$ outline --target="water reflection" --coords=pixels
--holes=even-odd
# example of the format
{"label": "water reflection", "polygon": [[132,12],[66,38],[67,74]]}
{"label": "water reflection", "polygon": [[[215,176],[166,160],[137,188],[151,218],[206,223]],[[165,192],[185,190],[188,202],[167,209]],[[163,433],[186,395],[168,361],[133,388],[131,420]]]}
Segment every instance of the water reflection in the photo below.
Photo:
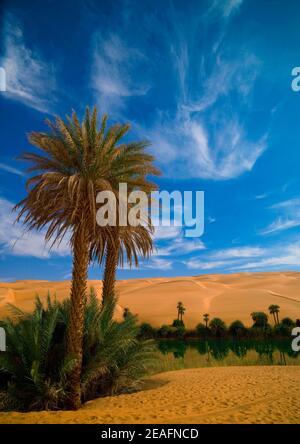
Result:
{"label": "water reflection", "polygon": [[[158,342],[158,349],[162,355],[162,359],[167,357],[172,359],[176,363],[180,362],[182,367],[224,365],[300,365],[300,352],[293,351],[291,347],[291,342],[287,341],[217,341],[209,340],[179,341],[165,340]],[[170,369],[175,366],[170,365]]]}

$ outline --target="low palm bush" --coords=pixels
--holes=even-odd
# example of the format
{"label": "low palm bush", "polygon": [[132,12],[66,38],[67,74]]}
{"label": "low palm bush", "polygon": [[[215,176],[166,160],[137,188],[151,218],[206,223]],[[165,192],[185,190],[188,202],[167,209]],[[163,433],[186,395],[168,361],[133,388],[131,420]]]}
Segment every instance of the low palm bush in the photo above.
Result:
{"label": "low palm bush", "polygon": [[233,322],[232,322],[229,327],[228,330],[229,334],[234,338],[241,338],[246,336],[247,334],[247,330],[243,323],[241,321],[237,320]]}
{"label": "low palm bush", "polygon": [[209,325],[212,335],[218,338],[220,337],[224,337],[225,336],[227,332],[227,328],[225,322],[219,318],[214,318],[210,321]]}
{"label": "low palm bush", "polygon": [[[0,354],[0,409],[5,410],[13,409],[23,411],[49,409],[64,409],[68,404],[68,394],[67,387],[68,375],[75,361],[65,358],[66,334],[70,309],[70,301],[66,300],[62,304],[56,301],[52,302],[48,296],[46,306],[37,298],[34,311],[30,314],[25,313],[13,307],[14,319],[6,319],[0,323],[6,332],[7,340],[7,351]],[[139,379],[149,371],[155,359],[154,347],[152,341],[142,341],[137,338],[139,330],[135,316],[128,317],[121,322],[116,322],[113,317],[116,300],[113,299],[103,307],[92,290],[85,306],[83,349],[83,363],[81,379],[82,397],[84,401],[100,396],[136,389],[139,383]]]}

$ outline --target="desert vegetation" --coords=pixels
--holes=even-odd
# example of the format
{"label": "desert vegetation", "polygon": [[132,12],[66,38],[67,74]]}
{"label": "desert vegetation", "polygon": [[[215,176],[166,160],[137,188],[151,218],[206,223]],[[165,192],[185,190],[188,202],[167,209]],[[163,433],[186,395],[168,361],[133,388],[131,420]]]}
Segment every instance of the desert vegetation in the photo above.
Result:
{"label": "desert vegetation", "polygon": [[[257,339],[280,338],[291,338],[292,329],[297,326],[300,326],[300,319],[293,320],[287,317],[280,321],[278,315],[281,308],[277,305],[273,305],[269,307],[269,311],[273,316],[274,321],[272,326],[269,322],[269,316],[263,312],[253,312],[249,315],[252,320],[252,327],[246,327],[241,320],[233,321],[229,326],[221,319],[216,317],[211,319],[209,314],[205,313],[202,318],[205,323],[201,322],[193,329],[186,329],[183,319],[183,315],[186,310],[181,301],[177,305],[177,317],[171,325],[163,325],[159,328],[155,328],[147,323],[140,325],[139,338],[165,339],[169,338],[178,339],[184,339],[195,338],[206,339],[210,338],[217,339]],[[182,316],[179,315],[182,310]]]}
{"label": "desert vegetation", "polygon": [[[38,297],[34,311],[28,314],[14,307],[10,307],[15,321],[8,319],[0,322],[7,332],[7,351],[0,354],[0,406],[2,410],[18,410],[22,411],[52,409],[64,409],[68,404],[69,391],[68,375],[76,359],[66,355],[65,349],[68,338],[68,327],[71,314],[71,300],[60,303],[50,298],[44,306]],[[112,298],[103,308],[92,289],[84,305],[83,328],[83,352],[80,378],[82,402],[97,397],[137,389],[139,378],[148,372],[155,360],[153,341],[137,340],[138,328],[136,317],[128,316],[120,322],[116,322],[113,318],[116,300]]]}
{"label": "desert vegetation", "polygon": [[[87,333],[94,340],[94,352],[104,342],[97,324],[101,312],[103,322],[109,325],[115,304],[115,283],[117,266],[125,261],[138,265],[138,255],[148,256],[152,250],[152,227],[150,219],[137,227],[118,225],[101,227],[96,224],[96,197],[99,191],[112,191],[117,197],[119,182],[126,182],[129,192],[133,190],[151,191],[157,187],[146,177],[158,175],[159,171],[153,165],[154,158],[146,152],[147,142],[143,141],[125,143],[123,139],[130,129],[128,124],[118,124],[108,127],[106,114],[99,120],[96,107],[91,113],[88,107],[81,123],[75,112],[64,120],[58,117],[53,121],[47,121],[49,132],[32,132],[29,136],[29,142],[39,150],[25,153],[20,158],[30,163],[28,171],[31,175],[27,182],[27,195],[15,208],[18,212],[17,220],[23,223],[26,228],[40,230],[46,227],[45,239],[51,245],[58,244],[65,238],[69,239],[73,259],[70,298],[66,306],[49,305],[45,310],[38,301],[34,314],[28,317],[20,313],[17,321],[6,321],[4,326],[7,330],[8,351],[1,357],[1,380],[7,383],[7,393],[19,393],[17,388],[23,386],[23,401],[17,395],[12,397],[19,400],[21,408],[50,407],[78,409],[83,401],[93,393],[85,379],[88,349],[85,341]],[[87,285],[88,267],[92,261],[104,266],[102,304],[93,320],[93,330],[87,331],[85,322],[89,309],[87,302]],[[97,380],[96,386],[100,387],[99,377],[102,381],[102,389],[113,386],[112,373],[103,371],[105,360],[100,362],[97,371],[97,362],[93,361],[93,373]],[[122,334],[118,336],[120,346],[115,345],[120,354],[119,359],[125,359]],[[54,360],[55,350],[62,354],[55,366],[55,376],[52,372],[51,355]],[[52,348],[54,337],[59,336],[59,328],[64,332],[60,336],[61,346]],[[134,318],[126,317],[118,327],[120,331]],[[57,402],[53,402],[54,391],[57,395]],[[134,349],[129,347],[126,351],[130,354]],[[39,328],[47,330],[41,334]],[[96,304],[94,298],[90,303]],[[46,401],[50,395],[51,401]],[[111,348],[111,353],[116,356]]]}

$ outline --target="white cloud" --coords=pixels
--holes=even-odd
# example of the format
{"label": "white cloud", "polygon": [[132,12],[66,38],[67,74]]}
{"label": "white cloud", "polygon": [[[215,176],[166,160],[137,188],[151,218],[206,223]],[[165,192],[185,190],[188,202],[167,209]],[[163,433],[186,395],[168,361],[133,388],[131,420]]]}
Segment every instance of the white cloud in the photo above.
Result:
{"label": "white cloud", "polygon": [[92,50],[92,59],[91,84],[101,108],[117,111],[124,106],[124,99],[133,96],[145,95],[149,89],[149,85],[143,81],[137,83],[137,79],[134,75],[136,69],[139,64],[143,62],[145,58],[143,54],[134,48],[129,48],[118,36],[113,34],[105,41],[99,33],[94,36],[94,44]]}
{"label": "white cloud", "polygon": [[155,254],[158,256],[182,256],[194,252],[200,251],[205,249],[204,243],[199,239],[191,239],[183,237],[179,237],[181,238],[176,238],[169,241],[167,246],[159,247],[158,248]]}
{"label": "white cloud", "polygon": [[227,0],[220,2],[223,6],[223,13],[224,17],[228,17],[232,14],[238,10],[243,2],[243,0]]}
{"label": "white cloud", "polygon": [[253,270],[264,271],[272,269],[296,267],[300,267],[300,242],[293,242],[295,243],[281,244],[277,244],[267,248],[255,247],[247,247],[249,246],[231,249],[226,249],[195,257],[183,262],[187,268],[197,270],[204,270],[221,269],[225,271],[244,271]]}
{"label": "white cloud", "polygon": [[196,269],[202,270],[206,270],[223,268],[223,267],[227,268],[228,266],[236,263],[236,261],[217,261],[209,262],[205,259],[203,257],[203,260],[198,259],[191,259],[187,261],[183,261],[184,265],[185,264],[188,269],[193,269],[198,270]]}
{"label": "white cloud", "polygon": [[0,163],[0,170],[13,174],[23,177],[25,177],[25,173],[22,171],[16,168],[15,168],[3,163]]}
{"label": "white cloud", "polygon": [[183,262],[189,269],[195,269],[204,270],[224,268],[226,269],[230,268],[234,265],[239,265],[241,260],[243,261],[245,258],[256,257],[260,257],[265,253],[265,249],[259,247],[243,246],[245,247],[230,248],[217,251],[214,251],[210,253],[202,254],[201,257],[195,257]]}
{"label": "white cloud", "polygon": [[154,238],[156,240],[171,239],[175,238],[181,234],[182,229],[181,227],[171,226],[170,227],[166,226],[160,226],[162,225],[155,227]]}
{"label": "white cloud", "polygon": [[150,261],[144,264],[144,268],[147,268],[159,270],[167,270],[172,269],[172,262],[173,261],[159,258],[151,258]]}
{"label": "white cloud", "polygon": [[[190,66],[187,50],[183,50],[187,44],[183,35],[171,52],[178,79],[178,100],[177,111],[173,116],[168,113],[159,113],[155,123],[148,131],[147,137],[153,142],[153,150],[157,157],[164,165],[165,170],[180,177],[185,176],[187,171],[190,176],[199,177],[207,179],[224,180],[240,176],[243,172],[251,171],[257,160],[267,148],[267,133],[253,139],[246,129],[247,123],[247,118],[251,111],[253,89],[261,67],[260,61],[253,55],[245,52],[243,56],[232,60],[217,52],[212,70],[209,75],[205,72],[201,74],[197,82],[189,82],[192,72]],[[239,115],[231,106],[231,94],[239,97],[240,109]],[[192,66],[202,63],[202,57],[200,62],[194,56]],[[199,67],[199,72],[204,71]]]}
{"label": "white cloud", "polygon": [[243,258],[262,256],[265,252],[265,249],[264,249],[260,247],[250,247],[246,246],[244,247],[230,248],[228,249],[220,250],[216,252],[209,254],[209,258],[212,259],[222,259]]}
{"label": "white cloud", "polygon": [[259,200],[266,199],[264,198],[268,197],[268,194],[266,193],[265,193],[258,195],[254,196],[254,199]]}
{"label": "white cloud", "polygon": [[271,206],[270,208],[273,209],[277,210],[277,209],[281,210],[285,210],[285,211],[294,213],[296,211],[300,211],[300,199],[298,198],[293,198],[295,199],[291,199],[280,202]]}
{"label": "white cloud", "polygon": [[267,147],[267,135],[262,136],[259,140],[253,141],[249,139],[245,130],[239,123],[237,118],[220,119],[218,131],[209,130],[209,125],[205,123],[205,119],[183,115],[179,115],[172,121],[160,122],[148,131],[147,137],[152,141],[152,150],[163,164],[167,174],[172,173],[179,177],[186,176],[187,172],[190,176],[208,179],[223,180],[237,177],[247,171],[251,171],[257,160]]}
{"label": "white cloud", "polygon": [[217,14],[222,16],[225,19],[227,19],[236,12],[238,11],[243,2],[243,0],[213,0],[211,5],[206,15],[213,15]]}
{"label": "white cloud", "polygon": [[4,96],[21,102],[41,112],[48,112],[51,108],[51,104],[54,100],[55,80],[53,72],[53,67],[42,58],[41,54],[26,45],[22,28],[15,17],[11,15],[7,15],[4,25],[4,55],[1,61],[1,64],[5,70],[6,74],[6,92]]}
{"label": "white cloud", "polygon": [[252,90],[255,81],[260,71],[261,63],[257,57],[252,54],[244,54],[241,59],[228,59],[220,55],[216,55],[213,69],[211,73],[202,80],[203,84],[201,88],[203,92],[197,100],[191,101],[188,103],[183,103],[182,107],[184,111],[193,112],[200,112],[204,111],[216,103],[219,98],[228,96],[229,93],[234,91],[239,93],[241,101],[247,101]]}
{"label": "white cloud", "polygon": [[282,218],[278,218],[267,227],[265,229],[261,230],[260,234],[264,235],[271,234],[281,231],[296,227],[300,225],[300,220],[283,220]]}
{"label": "white cloud", "polygon": [[288,200],[272,205],[269,209],[278,213],[279,214],[273,222],[265,228],[260,231],[260,235],[265,235],[272,234],[300,226],[300,199],[297,198]]}
{"label": "white cloud", "polygon": [[[224,45],[220,46],[219,31],[223,40],[232,16],[239,10],[243,0],[215,0],[204,15],[191,20],[189,32],[182,26],[175,26],[180,18],[176,16],[175,8],[170,8],[175,15],[171,15],[170,29],[161,31],[170,59],[170,78],[176,77],[178,87],[173,94],[177,102],[176,109],[154,109],[154,121],[146,127],[135,125],[139,137],[147,137],[152,143],[152,150],[163,167],[164,174],[180,177],[190,176],[218,180],[231,179],[251,170],[259,158],[267,147],[267,135],[263,134],[254,138],[246,130],[248,113],[252,110],[252,92],[261,67],[261,62],[243,47],[237,55],[230,57]],[[147,94],[149,87],[147,76],[151,62],[138,49],[128,46],[120,37],[124,31],[122,26],[118,35],[112,33],[108,38],[99,32],[95,35],[92,50],[92,67],[91,76],[92,86],[100,106],[122,117],[129,97]],[[215,23],[215,18],[219,18],[218,44],[213,40],[211,44],[214,53],[208,48],[200,54],[195,49],[195,43],[199,38],[199,22],[205,18],[208,27]],[[232,94],[239,101],[242,107],[238,114],[232,106]],[[218,100],[226,101],[219,107]]]}
{"label": "white cloud", "polygon": [[67,239],[58,246],[54,247],[50,252],[44,240],[45,230],[39,232],[33,231],[25,231],[21,223],[14,223],[16,215],[12,211],[14,204],[4,198],[0,198],[1,213],[0,214],[0,246],[2,254],[21,256],[28,256],[46,259],[53,255],[65,256],[70,254],[70,250]]}
{"label": "white cloud", "polygon": [[246,270],[257,269],[261,269],[286,266],[287,267],[300,267],[300,244],[298,243],[291,244],[270,249],[268,252],[268,256],[254,261],[244,263],[234,267],[235,269]]}

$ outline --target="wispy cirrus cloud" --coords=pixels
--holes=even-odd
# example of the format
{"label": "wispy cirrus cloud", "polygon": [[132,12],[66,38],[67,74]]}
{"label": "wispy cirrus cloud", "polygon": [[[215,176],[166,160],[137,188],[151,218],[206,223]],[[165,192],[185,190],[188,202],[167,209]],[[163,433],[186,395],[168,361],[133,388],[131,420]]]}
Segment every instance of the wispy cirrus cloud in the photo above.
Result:
{"label": "wispy cirrus cloud", "polygon": [[300,226],[300,198],[296,198],[280,202],[268,208],[277,214],[276,219],[270,224],[259,232],[262,235],[267,235],[272,234],[290,229],[295,227]]}
{"label": "wispy cirrus cloud", "polygon": [[91,80],[91,87],[97,100],[106,109],[111,111],[118,112],[124,108],[126,99],[133,96],[145,95],[149,89],[150,85],[146,81],[139,79],[138,83],[134,72],[145,62],[145,57],[142,52],[135,48],[128,47],[117,34],[112,34],[105,40],[100,33],[96,33],[93,40],[92,51]]}
{"label": "wispy cirrus cloud", "polygon": [[173,261],[171,260],[159,258],[156,258],[154,257],[144,264],[144,268],[146,268],[158,270],[168,270],[172,269],[172,267]]}
{"label": "wispy cirrus cloud", "polygon": [[11,14],[7,14],[4,20],[3,33],[3,39],[4,53],[1,59],[1,66],[5,69],[6,75],[6,91],[3,96],[20,102],[30,107],[42,112],[50,112],[55,98],[56,82],[55,78],[54,67],[44,59],[42,55],[35,49],[27,45],[25,38],[23,29],[21,24],[15,16]]}
{"label": "wispy cirrus cloud", "polygon": [[206,270],[224,268],[230,268],[235,265],[237,266],[246,259],[263,256],[266,250],[260,247],[244,246],[243,247],[231,248],[210,252],[205,252],[200,256],[191,258],[183,262],[188,269],[193,269]]}
{"label": "wispy cirrus cloud", "polygon": [[230,248],[217,251],[217,252],[210,253],[208,257],[211,259],[223,259],[242,258],[257,257],[261,256],[265,253],[265,249],[260,247],[245,246],[245,247]]}
{"label": "wispy cirrus cloud", "polygon": [[268,197],[268,194],[267,193],[264,193],[256,195],[254,197],[255,200],[262,200]]}
{"label": "wispy cirrus cloud", "polygon": [[[191,23],[189,31],[176,29],[171,47],[170,56],[172,61],[173,73],[177,79],[178,88],[175,95],[178,97],[176,110],[159,113],[153,126],[148,131],[148,136],[153,142],[154,151],[164,164],[166,173],[176,171],[176,175],[183,176],[185,171],[194,176],[206,179],[221,180],[231,179],[252,170],[257,160],[268,147],[268,131],[254,137],[248,129],[248,121],[251,115],[253,93],[257,79],[261,70],[261,61],[245,48],[236,55],[232,55],[227,49],[225,43],[216,47],[216,41],[212,40],[211,45],[215,51],[202,50],[199,55],[195,48],[195,40],[200,39],[198,22]],[[241,1],[221,2],[216,1],[210,9],[210,13],[218,14],[220,21],[220,33],[224,39],[232,13],[238,11]],[[179,160],[187,166],[186,170],[179,166]],[[238,107],[232,107],[233,101],[238,103]]]}
{"label": "wispy cirrus cloud", "polygon": [[205,250],[205,246],[203,242],[199,239],[193,239],[182,237],[177,238],[172,240],[166,245],[162,246],[158,246],[157,251],[154,253],[159,256],[183,256],[193,252],[196,252],[201,250]]}
{"label": "wispy cirrus cloud", "polygon": [[228,272],[251,271],[266,271],[280,269],[287,269],[291,267],[295,268],[300,267],[300,245],[297,240],[296,242],[277,243],[268,247],[257,247],[247,246],[236,248],[230,248],[200,255],[192,257],[187,260],[182,261],[185,266],[189,269],[196,270],[217,270],[221,269]]}
{"label": "wispy cirrus cloud", "polygon": [[[158,28],[163,51],[156,60],[148,58],[137,40],[133,48],[126,38],[126,27],[129,23],[121,20],[119,28],[111,30],[110,34],[106,31],[95,33],[92,47],[91,86],[99,103],[119,118],[126,119],[130,98],[146,95],[156,85],[149,81],[149,74],[155,64],[163,63],[162,69],[165,74],[159,81],[165,82],[167,77],[171,81],[159,85],[159,92],[173,86],[175,78],[176,87],[172,92],[177,104],[157,104],[152,113],[151,121],[141,127],[138,118],[134,126],[139,137],[146,137],[152,142],[153,150],[163,167],[164,174],[185,177],[187,170],[191,176],[207,179],[220,180],[231,179],[251,170],[258,159],[267,148],[267,132],[255,138],[247,127],[247,117],[252,107],[251,99],[256,80],[260,73],[261,61],[244,47],[235,54],[228,50],[226,43],[226,35],[232,20],[239,13],[243,0],[214,0],[205,11],[201,5],[198,13],[185,24],[176,5],[169,5],[169,21],[162,23],[154,14],[141,19],[145,26],[145,31],[154,41],[158,36]],[[194,42],[201,41],[202,31],[210,35],[205,44],[197,46]],[[232,96],[241,105],[239,110],[232,106]],[[129,7],[130,15],[134,12]],[[210,28],[214,29],[213,35]]]}
{"label": "wispy cirrus cloud", "polygon": [[238,11],[243,2],[243,0],[213,0],[210,7],[207,12],[206,17],[212,15],[221,15],[225,19],[229,18],[231,15]]}
{"label": "wispy cirrus cloud", "polygon": [[2,163],[0,163],[0,170],[13,174],[23,177],[27,176],[26,175],[24,172],[16,168],[6,164]]}
{"label": "wispy cirrus cloud", "polygon": [[16,214],[12,212],[14,204],[6,199],[0,198],[1,213],[0,214],[0,251],[2,255],[8,255],[34,257],[42,259],[48,259],[51,255],[62,256],[66,256],[70,254],[70,250],[67,239],[58,246],[54,247],[49,252],[49,245],[46,245],[45,240],[45,230],[38,232],[33,230],[29,231],[25,230],[21,223],[15,223]]}
{"label": "wispy cirrus cloud", "polygon": [[266,235],[275,233],[290,229],[295,227],[300,226],[300,220],[298,219],[286,220],[280,217],[279,217],[267,227],[260,232],[261,235]]}
{"label": "wispy cirrus cloud", "polygon": [[300,246],[299,242],[295,242],[290,244],[273,247],[268,250],[264,256],[255,260],[236,265],[231,269],[242,270],[261,270],[286,267],[284,268],[295,267],[299,267],[300,261]]}
{"label": "wispy cirrus cloud", "polygon": [[197,259],[192,259],[185,261],[183,261],[184,265],[189,269],[196,270],[208,270],[224,268],[226,269],[227,267],[237,263],[237,261],[227,260],[223,260],[210,262],[206,261],[203,257],[203,260]]}
{"label": "wispy cirrus cloud", "polygon": [[[239,176],[245,172],[251,171],[257,160],[267,148],[267,133],[263,134],[259,139],[254,139],[249,135],[243,119],[234,111],[227,112],[227,107],[230,102],[230,95],[234,86],[236,95],[238,88],[241,102],[245,101],[253,86],[257,73],[253,73],[246,81],[241,71],[244,70],[245,62],[241,61],[240,66],[241,72],[235,62],[227,80],[223,79],[224,73],[219,80],[216,74],[209,78],[208,82],[211,86],[207,88],[203,96],[196,100],[183,101],[184,97],[189,95],[186,91],[182,91],[175,118],[170,118],[168,114],[159,116],[156,124],[148,132],[149,137],[153,142],[154,149],[161,161],[168,165],[165,167],[182,176],[186,170],[195,177],[218,180],[224,180]],[[217,105],[219,99],[228,103],[224,105],[223,112]],[[187,170],[182,168],[178,161],[179,159],[186,164]],[[221,63],[219,67],[221,73],[224,69]],[[182,73],[178,76],[183,77]]]}

